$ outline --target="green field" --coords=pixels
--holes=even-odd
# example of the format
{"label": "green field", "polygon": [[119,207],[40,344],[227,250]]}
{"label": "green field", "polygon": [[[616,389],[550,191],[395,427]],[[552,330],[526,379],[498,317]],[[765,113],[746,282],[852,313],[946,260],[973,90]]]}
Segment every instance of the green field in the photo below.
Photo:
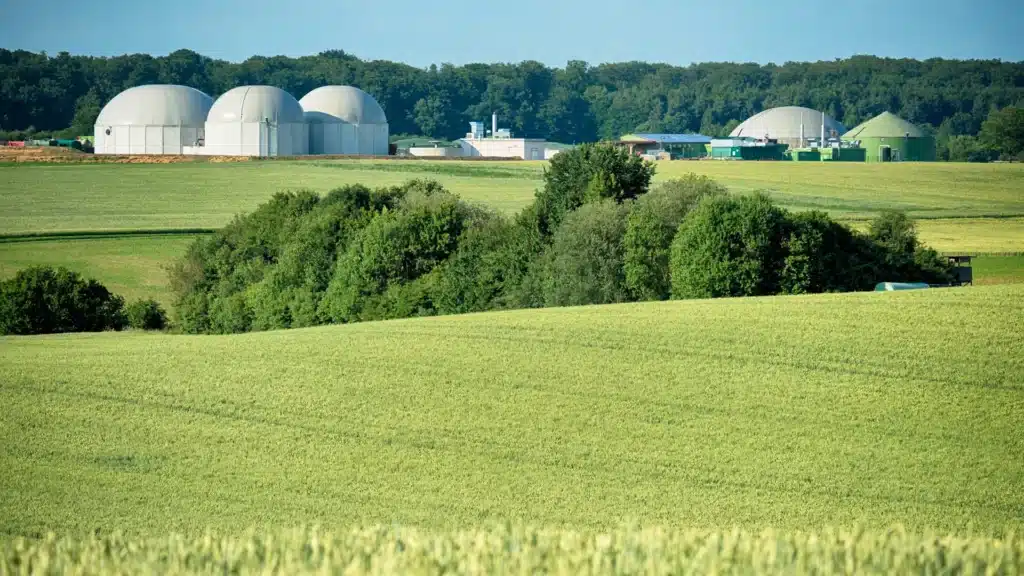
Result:
{"label": "green field", "polygon": [[715,531],[623,528],[603,531],[531,528],[513,525],[444,532],[385,526],[331,532],[316,528],[227,536],[213,534],[190,538],[173,535],[147,539],[127,539],[114,535],[12,542],[5,551],[0,541],[0,572],[26,573],[31,570],[56,574],[269,574],[405,574],[431,576],[439,574],[609,574],[841,574],[1018,574],[1024,570],[1024,537],[956,537],[906,533],[901,530],[872,531],[827,529],[816,531],[784,532]]}
{"label": "green field", "polygon": [[370,323],[219,337],[118,333],[0,338],[0,533],[11,535],[124,530],[131,534],[274,528],[314,523],[335,527],[383,523],[447,529],[518,519],[537,525],[606,528],[625,521],[662,526],[799,530],[831,525],[885,528],[897,522],[921,530],[996,532],[1022,525],[1024,484],[1024,285],[919,291],[690,301],[520,311]]}
{"label": "green field", "polygon": [[[278,190],[307,188],[323,192],[342,184],[361,183],[372,186],[396,184],[415,177],[435,178],[468,200],[484,203],[511,214],[529,203],[540,184],[544,162],[459,162],[326,160],[225,163],[59,165],[55,164],[0,165],[0,235],[55,232],[110,230],[150,230],[221,227],[237,213],[250,211]],[[659,162],[657,181],[691,172],[710,175],[736,191],[768,190],[785,206],[795,209],[825,209],[838,218],[856,223],[885,208],[898,208],[921,220],[921,239],[942,252],[1007,253],[1024,252],[1024,165],[912,164],[885,165],[743,162]]]}
{"label": "green field", "polygon": [[151,236],[126,236],[110,238],[86,238],[0,242],[0,279],[12,278],[19,270],[35,265],[63,266],[99,281],[112,291],[130,300],[141,298],[154,298],[169,307],[172,297],[166,267],[184,254],[187,247],[197,236],[191,235],[155,235]]}

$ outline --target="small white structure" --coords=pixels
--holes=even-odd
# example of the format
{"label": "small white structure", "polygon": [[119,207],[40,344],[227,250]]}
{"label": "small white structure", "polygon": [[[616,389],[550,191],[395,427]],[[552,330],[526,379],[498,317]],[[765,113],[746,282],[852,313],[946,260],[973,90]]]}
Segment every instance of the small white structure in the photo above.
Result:
{"label": "small white structure", "polygon": [[95,154],[182,154],[184,147],[192,146],[204,138],[204,125],[214,100],[205,93],[190,87],[175,85],[144,85],[125,90],[110,100],[98,115],[94,128]]}
{"label": "small white structure", "polygon": [[309,154],[350,155],[389,155],[389,126],[384,110],[371,95],[360,89],[349,86],[325,86],[313,90],[301,99],[299,103],[304,111],[306,120],[309,125]]}
{"label": "small white structure", "polygon": [[491,138],[486,136],[483,122],[470,122],[470,132],[460,141],[464,156],[473,157],[518,158],[528,160],[544,160],[546,156],[546,141],[542,139],[514,138],[509,129],[497,129],[497,116],[493,115],[492,120]]}
{"label": "small white structure", "polygon": [[283,90],[270,86],[241,86],[228,91],[215,101],[209,112],[205,126],[205,145],[201,150],[204,155],[248,156],[287,156],[308,154],[308,129],[301,106],[295,98]]}

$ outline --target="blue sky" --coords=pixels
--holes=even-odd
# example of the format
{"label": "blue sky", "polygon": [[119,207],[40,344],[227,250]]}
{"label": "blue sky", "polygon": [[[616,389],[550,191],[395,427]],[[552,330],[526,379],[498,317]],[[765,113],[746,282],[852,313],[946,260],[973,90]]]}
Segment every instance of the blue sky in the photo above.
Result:
{"label": "blue sky", "polygon": [[0,48],[108,56],[139,52],[161,55],[182,47],[214,57],[238,62],[253,54],[301,56],[337,48],[366,59],[389,59],[423,67],[432,63],[515,62],[530,59],[561,66],[571,59],[600,62],[639,60],[685,64],[708,61],[776,62],[826,60],[860,54],[900,57],[994,58],[1024,62],[1024,0],[858,0],[839,2],[812,0],[662,0],[601,2],[597,0],[516,0],[514,9],[497,0],[392,0],[380,2],[337,0],[274,1],[262,0],[80,0],[68,2],[45,0],[0,0]]}

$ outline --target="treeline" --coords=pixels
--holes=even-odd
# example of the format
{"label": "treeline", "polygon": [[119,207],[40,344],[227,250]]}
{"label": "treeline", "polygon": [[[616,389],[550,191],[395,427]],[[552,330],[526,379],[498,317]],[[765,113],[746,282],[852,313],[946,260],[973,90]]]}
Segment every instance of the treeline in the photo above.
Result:
{"label": "treeline", "polygon": [[1024,62],[884,59],[868,56],[832,61],[775,65],[711,63],[683,67],[635,62],[595,65],[575,61],[562,68],[549,68],[540,63],[445,65],[423,69],[387,61],[364,61],[338,50],[307,57],[253,57],[239,64],[213,59],[183,49],[162,58],[139,54],[110,58],[73,56],[63,52],[54,57],[22,51],[0,50],[0,130],[89,133],[101,106],[125,88],[150,83],[173,83],[193,86],[214,96],[242,84],[271,84],[300,97],[319,85],[352,84],[372,93],[386,109],[393,134],[421,134],[448,140],[465,134],[468,121],[487,119],[493,110],[517,134],[569,143],[596,141],[636,131],[723,134],[754,113],[778,105],[800,105],[822,110],[851,127],[886,110],[936,131],[941,144],[958,135],[976,136],[991,111],[1013,105],[1024,106]]}
{"label": "treeline", "polygon": [[532,205],[512,218],[464,202],[433,181],[413,180],[401,186],[373,189],[351,184],[321,197],[311,192],[281,193],[212,236],[197,239],[171,271],[178,328],[192,333],[227,333],[501,309],[613,303],[630,301],[870,290],[877,281],[893,280],[949,283],[951,269],[934,251],[919,245],[911,222],[900,213],[885,213],[873,222],[868,234],[857,233],[819,212],[791,213],[777,206],[764,194],[733,195],[708,178],[693,175],[664,183],[649,191],[654,166],[608,145],[585,145],[555,156]]}

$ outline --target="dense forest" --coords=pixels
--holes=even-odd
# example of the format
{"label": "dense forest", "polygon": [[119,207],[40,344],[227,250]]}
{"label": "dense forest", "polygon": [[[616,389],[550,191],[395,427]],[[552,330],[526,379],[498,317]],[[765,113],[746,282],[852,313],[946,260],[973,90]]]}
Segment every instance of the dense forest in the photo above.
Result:
{"label": "dense forest", "polygon": [[1024,62],[887,59],[863,56],[843,60],[775,65],[705,63],[685,67],[637,62],[590,65],[575,60],[563,68],[550,68],[540,63],[444,65],[423,69],[387,61],[366,61],[337,50],[306,57],[253,57],[239,64],[212,59],[184,49],[160,58],[139,54],[106,58],[0,50],[0,131],[89,132],[102,105],[125,88],[148,83],[172,83],[192,86],[215,96],[241,84],[275,84],[299,97],[320,85],[353,84],[373,94],[386,110],[393,134],[422,134],[440,138],[457,138],[466,132],[468,120],[486,120],[494,110],[516,134],[569,143],[607,139],[634,131],[725,133],[739,122],[762,109],[784,105],[801,105],[823,110],[850,127],[886,110],[934,130],[942,141],[957,135],[976,135],[991,111],[1008,106],[1024,107]]}

